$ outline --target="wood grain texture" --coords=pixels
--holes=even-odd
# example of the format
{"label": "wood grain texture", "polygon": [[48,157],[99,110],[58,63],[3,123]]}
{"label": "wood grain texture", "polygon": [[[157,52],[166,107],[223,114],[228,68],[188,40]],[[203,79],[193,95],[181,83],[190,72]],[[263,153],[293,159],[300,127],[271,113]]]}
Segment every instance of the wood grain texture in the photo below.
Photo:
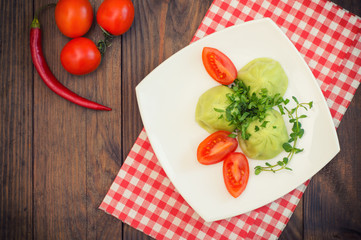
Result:
{"label": "wood grain texture", "polygon": [[[61,98],[48,89],[36,72],[34,72],[34,169],[34,239],[80,239],[86,235],[86,132],[86,110]],[[39,21],[42,25],[43,50],[49,66],[59,81],[72,90],[86,97],[83,77],[72,77],[63,70],[59,60],[61,50],[68,40],[61,35],[54,22],[54,8],[50,8],[41,13]],[[49,1],[35,1],[35,10],[45,5]]]}
{"label": "wood grain texture", "polygon": [[[103,59],[99,70],[84,76],[74,76],[64,71],[59,60],[60,52],[69,39],[60,33],[54,22],[54,9],[49,9],[40,15],[43,32],[43,49],[49,65],[55,75],[66,86],[80,95],[113,108],[112,112],[99,112],[82,108],[59,97],[48,89],[32,66],[30,52],[28,48],[30,24],[35,10],[50,2],[46,0],[18,1],[0,1],[0,87],[0,239],[153,239],[148,236],[98,209],[120,167],[143,127],[136,101],[135,86],[158,65],[180,49],[188,45],[213,0],[134,0],[135,16],[133,25],[127,33],[115,39]],[[361,134],[360,120],[361,104],[361,92],[358,90],[338,129],[341,148],[339,155],[314,177],[281,236],[280,239],[361,239],[361,182],[360,178]],[[361,2],[357,0],[333,0],[338,4],[356,14],[361,15]],[[86,36],[96,42],[103,38],[99,27],[94,24]],[[89,0],[95,10],[101,4],[101,0]]]}
{"label": "wood grain texture", "polygon": [[33,114],[33,85],[32,78],[33,70],[28,47],[30,22],[32,15],[32,1],[1,1],[0,6],[0,100],[0,216],[0,239],[32,239],[33,217],[33,188],[32,184],[33,180],[33,174],[32,170],[33,158],[32,154],[33,148],[33,122],[32,118]]}

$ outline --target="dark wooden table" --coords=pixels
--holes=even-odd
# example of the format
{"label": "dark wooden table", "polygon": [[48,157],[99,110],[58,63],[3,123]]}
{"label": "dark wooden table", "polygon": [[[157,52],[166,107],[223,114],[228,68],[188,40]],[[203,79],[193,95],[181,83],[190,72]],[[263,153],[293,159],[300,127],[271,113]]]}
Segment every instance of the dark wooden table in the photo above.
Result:
{"label": "dark wooden table", "polygon": [[[50,67],[63,84],[83,96],[112,107],[113,112],[98,112],[85,109],[60,98],[46,87],[32,65],[29,48],[29,28],[35,10],[50,1],[42,0],[24,0],[10,1],[2,0],[0,6],[1,17],[0,24],[1,79],[0,102],[0,239],[151,239],[146,235],[97,209],[143,126],[139,113],[135,96],[135,86],[152,70],[175,52],[188,45],[213,0],[134,0],[135,10],[135,21],[129,32],[115,39],[97,71],[85,76],[72,76],[63,69],[59,60],[60,51],[69,39],[60,34],[55,24],[53,12],[49,10],[40,16],[43,30],[43,48]],[[361,239],[361,100],[361,90],[358,90],[338,129],[341,153],[312,179],[300,203],[280,238],[285,239]],[[335,0],[338,4],[356,14],[361,16],[361,0]],[[94,24],[87,36],[95,41],[102,39],[101,30]],[[93,6],[96,10],[102,1],[91,0]]]}

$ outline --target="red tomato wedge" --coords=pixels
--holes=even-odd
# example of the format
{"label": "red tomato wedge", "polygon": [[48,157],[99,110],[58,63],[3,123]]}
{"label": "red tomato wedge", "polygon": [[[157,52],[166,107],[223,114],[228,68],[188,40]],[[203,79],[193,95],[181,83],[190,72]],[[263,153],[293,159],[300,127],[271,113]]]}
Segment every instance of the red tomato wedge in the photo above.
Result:
{"label": "red tomato wedge", "polygon": [[248,161],[245,155],[239,152],[233,152],[228,155],[225,159],[223,163],[223,175],[225,184],[228,191],[234,198],[236,198],[241,195],[241,194],[245,189],[248,182],[249,176],[249,166]]}
{"label": "red tomato wedge", "polygon": [[235,66],[231,60],[224,54],[218,50],[214,48],[206,47],[204,47],[202,53],[202,58],[203,64],[206,70],[211,77],[215,80],[221,84],[226,85],[233,83],[237,76],[237,71]]}
{"label": "red tomato wedge", "polygon": [[219,162],[223,160],[228,154],[236,150],[238,143],[236,139],[228,136],[232,133],[226,131],[217,131],[209,136],[200,143],[197,150],[197,158],[200,163],[206,165],[214,164]]}

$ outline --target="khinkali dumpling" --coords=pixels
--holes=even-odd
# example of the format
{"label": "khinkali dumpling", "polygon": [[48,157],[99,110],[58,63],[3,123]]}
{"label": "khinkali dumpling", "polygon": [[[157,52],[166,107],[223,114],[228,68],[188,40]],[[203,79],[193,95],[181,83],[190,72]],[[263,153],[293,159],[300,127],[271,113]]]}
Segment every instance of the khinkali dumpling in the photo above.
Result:
{"label": "khinkali dumpling", "polygon": [[245,85],[250,87],[250,94],[254,93],[252,92],[259,93],[265,87],[268,91],[268,95],[273,96],[278,93],[279,93],[282,98],[288,86],[288,78],[282,67],[279,62],[270,58],[258,58],[253,60],[246,65],[240,70],[238,72],[237,78],[243,81]]}
{"label": "khinkali dumpling", "polygon": [[239,145],[246,156],[253,159],[264,160],[273,158],[279,154],[283,151],[282,144],[288,141],[288,135],[284,120],[281,114],[277,110],[272,109],[267,110],[266,115],[264,121],[255,120],[250,123],[246,131],[250,136],[248,140],[242,139],[241,134],[238,134]]}
{"label": "khinkali dumpling", "polygon": [[200,97],[197,104],[196,109],[195,117],[198,124],[203,128],[210,133],[220,130],[226,130],[224,131],[234,132],[235,126],[230,125],[230,122],[226,118],[225,110],[231,103],[226,94],[232,94],[235,92],[226,86],[221,85],[212,88],[203,93]]}

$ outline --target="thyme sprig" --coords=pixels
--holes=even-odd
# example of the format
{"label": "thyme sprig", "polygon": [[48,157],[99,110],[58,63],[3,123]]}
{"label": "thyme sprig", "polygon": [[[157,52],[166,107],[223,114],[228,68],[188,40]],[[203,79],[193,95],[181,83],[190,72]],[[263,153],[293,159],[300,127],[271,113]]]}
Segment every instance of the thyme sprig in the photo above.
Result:
{"label": "thyme sprig", "polygon": [[255,166],[255,174],[257,175],[264,171],[270,171],[274,172],[279,171],[284,169],[289,170],[293,170],[287,166],[295,154],[302,152],[304,150],[297,147],[297,143],[300,138],[304,135],[304,130],[300,121],[300,119],[306,118],[308,116],[304,115],[299,115],[298,109],[303,108],[306,110],[311,109],[313,105],[312,101],[308,103],[299,103],[298,99],[293,96],[292,99],[296,102],[296,107],[289,109],[286,106],[278,105],[278,107],[282,115],[284,115],[286,111],[289,118],[289,122],[293,124],[292,131],[289,136],[290,136],[289,141],[283,144],[283,149],[288,153],[287,157],[283,157],[282,161],[277,161],[277,163],[273,165],[267,162],[264,164],[267,166]]}

